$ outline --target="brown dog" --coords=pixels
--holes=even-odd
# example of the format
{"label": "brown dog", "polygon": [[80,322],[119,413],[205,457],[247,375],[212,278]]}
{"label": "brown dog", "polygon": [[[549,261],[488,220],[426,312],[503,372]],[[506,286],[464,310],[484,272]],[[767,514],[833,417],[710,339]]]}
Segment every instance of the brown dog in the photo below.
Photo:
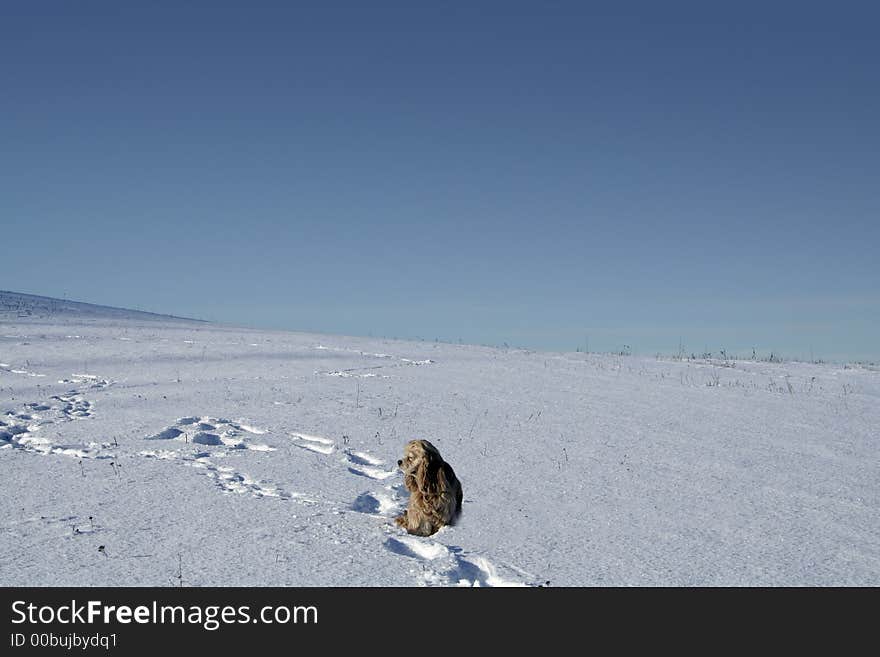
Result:
{"label": "brown dog", "polygon": [[405,486],[411,492],[407,510],[395,519],[396,523],[406,529],[409,533],[424,536],[432,535],[443,526],[451,523],[462,507],[462,487],[451,466],[443,460],[438,450],[427,440],[412,440],[405,446],[404,458],[397,463],[404,473]]}

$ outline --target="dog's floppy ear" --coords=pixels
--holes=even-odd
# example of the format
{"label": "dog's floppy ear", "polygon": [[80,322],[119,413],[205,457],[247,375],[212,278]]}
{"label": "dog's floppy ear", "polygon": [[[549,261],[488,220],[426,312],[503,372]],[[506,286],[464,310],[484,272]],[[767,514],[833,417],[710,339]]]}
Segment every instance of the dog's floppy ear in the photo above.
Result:
{"label": "dog's floppy ear", "polygon": [[425,492],[429,492],[431,487],[433,474],[431,464],[432,457],[428,451],[424,449],[423,455],[415,472],[414,475],[418,490]]}
{"label": "dog's floppy ear", "polygon": [[433,479],[435,487],[435,492],[440,493],[446,492],[449,488],[443,461],[438,458],[435,474]]}
{"label": "dog's floppy ear", "polygon": [[446,479],[443,470],[443,461],[438,451],[430,443],[426,443],[423,447],[423,456],[422,461],[416,475],[420,490],[429,493],[435,493],[444,490],[446,486]]}

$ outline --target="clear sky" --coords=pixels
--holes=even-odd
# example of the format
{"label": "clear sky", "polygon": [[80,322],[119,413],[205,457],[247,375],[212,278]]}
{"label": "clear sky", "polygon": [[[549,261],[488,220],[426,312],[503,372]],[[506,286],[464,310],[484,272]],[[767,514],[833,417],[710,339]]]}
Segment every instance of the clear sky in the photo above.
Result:
{"label": "clear sky", "polygon": [[0,288],[256,326],[565,349],[613,350],[629,344],[636,353],[695,351],[778,352],[797,357],[880,359],[880,45],[877,3],[481,2],[54,2],[4,1],[0,18]]}

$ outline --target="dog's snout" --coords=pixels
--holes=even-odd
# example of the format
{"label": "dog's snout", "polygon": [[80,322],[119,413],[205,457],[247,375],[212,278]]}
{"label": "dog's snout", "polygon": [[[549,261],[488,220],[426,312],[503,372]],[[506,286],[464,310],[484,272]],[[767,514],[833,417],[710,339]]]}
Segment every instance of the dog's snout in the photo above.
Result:
{"label": "dog's snout", "polygon": [[397,462],[398,466],[402,466],[402,460],[398,460]]}

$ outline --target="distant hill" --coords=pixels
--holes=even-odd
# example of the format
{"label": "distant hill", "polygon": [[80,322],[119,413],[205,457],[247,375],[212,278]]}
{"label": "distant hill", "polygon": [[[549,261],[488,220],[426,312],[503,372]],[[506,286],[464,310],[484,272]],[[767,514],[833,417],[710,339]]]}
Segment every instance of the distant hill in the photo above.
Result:
{"label": "distant hill", "polygon": [[107,318],[149,320],[170,320],[196,322],[204,322],[201,320],[99,305],[81,302],[0,290],[0,321],[15,318],[45,318],[63,316],[78,318]]}

